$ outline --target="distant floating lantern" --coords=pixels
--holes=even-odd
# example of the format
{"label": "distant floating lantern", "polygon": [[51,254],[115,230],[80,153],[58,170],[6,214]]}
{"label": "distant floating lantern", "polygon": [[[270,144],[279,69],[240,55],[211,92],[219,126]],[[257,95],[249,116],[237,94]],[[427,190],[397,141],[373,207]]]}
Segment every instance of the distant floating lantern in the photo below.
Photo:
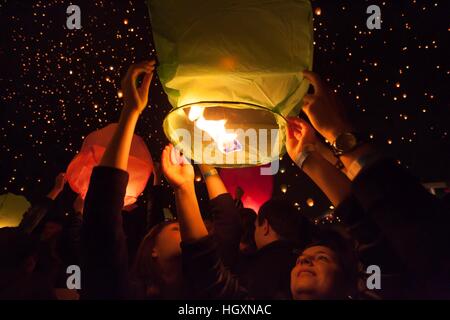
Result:
{"label": "distant floating lantern", "polygon": [[309,207],[313,207],[314,205],[314,200],[312,198],[308,198],[306,201],[306,202]]}
{"label": "distant floating lantern", "polygon": [[22,219],[23,215],[28,209],[31,205],[24,196],[18,195],[10,193],[0,195],[0,228],[7,227],[17,227],[20,223]]}
{"label": "distant floating lantern", "polygon": [[322,12],[320,7],[317,7],[314,12],[316,14],[314,15],[320,16]]}
{"label": "distant floating lantern", "polygon": [[192,0],[147,0],[159,65],[158,75],[173,107],[163,122],[164,132],[171,142],[182,150],[187,157],[199,163],[208,162],[221,167],[239,167],[266,164],[275,160],[282,154],[285,141],[286,116],[298,114],[302,99],[310,84],[303,77],[302,71],[312,67],[313,45],[312,10],[308,0],[287,0],[283,1],[261,0],[228,0],[214,1]]}
{"label": "distant floating lantern", "polygon": [[[108,144],[118,125],[114,123],[91,133],[85,138],[80,152],[76,155],[69,165],[66,172],[66,177],[69,184],[73,191],[79,194],[84,199],[88,189],[91,175],[93,168],[99,164]],[[134,135],[132,141],[127,170],[129,174],[129,179],[124,200],[124,206],[133,204],[137,198],[144,190],[153,168],[153,162],[149,151],[145,143],[141,137]]]}
{"label": "distant floating lantern", "polygon": [[281,192],[285,194],[287,191],[287,185],[283,184],[280,186]]}

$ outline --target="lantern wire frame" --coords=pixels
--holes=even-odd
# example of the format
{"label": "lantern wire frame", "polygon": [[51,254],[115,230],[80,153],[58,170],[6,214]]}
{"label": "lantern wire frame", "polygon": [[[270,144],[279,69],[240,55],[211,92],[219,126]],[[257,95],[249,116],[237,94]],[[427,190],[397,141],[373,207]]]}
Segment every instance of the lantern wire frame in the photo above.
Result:
{"label": "lantern wire frame", "polygon": [[[224,168],[237,168],[263,165],[278,160],[285,152],[285,143],[286,137],[285,133],[287,122],[286,118],[275,110],[251,103],[223,101],[200,101],[173,108],[165,118],[163,124],[164,131],[171,143],[181,150],[186,157],[197,163],[205,163]],[[208,133],[195,127],[195,123],[188,118],[188,114],[192,106],[204,107],[204,117],[208,120],[226,120],[225,129],[237,134],[237,138],[243,149],[225,153],[221,152]]]}

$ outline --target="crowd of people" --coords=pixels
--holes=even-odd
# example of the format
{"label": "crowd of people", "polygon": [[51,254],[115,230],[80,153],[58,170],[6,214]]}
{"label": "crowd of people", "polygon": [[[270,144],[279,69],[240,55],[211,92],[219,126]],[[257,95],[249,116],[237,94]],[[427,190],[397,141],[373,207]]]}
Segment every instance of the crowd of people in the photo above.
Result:
{"label": "crowd of people", "polygon": [[[53,299],[62,298],[85,299],[292,299],[297,300],[354,299],[415,299],[450,298],[450,240],[448,206],[424,189],[414,176],[358,135],[345,107],[314,72],[304,71],[304,77],[312,84],[314,92],[303,97],[303,117],[289,117],[286,132],[286,148],[289,156],[329,198],[342,222],[342,227],[317,226],[302,215],[287,200],[274,198],[263,204],[257,213],[246,207],[228,192],[216,169],[206,164],[199,165],[208,190],[210,219],[204,221],[200,211],[194,185],[194,168],[174,146],[167,145],[161,155],[161,172],[174,191],[176,206],[176,219],[166,219],[163,211],[159,172],[155,169],[155,175],[150,187],[148,204],[136,223],[139,227],[128,233],[123,201],[128,181],[127,164],[134,130],[140,115],[148,103],[149,88],[155,68],[155,61],[145,61],[131,66],[122,81],[124,105],[117,128],[98,166],[93,169],[86,199],[75,199],[71,219],[62,223],[47,214],[52,203],[64,187],[64,173],[58,176],[50,193],[26,212],[19,227],[0,229],[0,299]],[[67,293],[65,265],[80,265],[82,287]],[[367,287],[367,266],[377,266],[381,273],[381,288]],[[349,148],[337,145],[337,138],[344,136],[354,140]],[[319,135],[333,143],[334,151],[319,139]],[[143,74],[142,84],[137,85],[137,77]]]}

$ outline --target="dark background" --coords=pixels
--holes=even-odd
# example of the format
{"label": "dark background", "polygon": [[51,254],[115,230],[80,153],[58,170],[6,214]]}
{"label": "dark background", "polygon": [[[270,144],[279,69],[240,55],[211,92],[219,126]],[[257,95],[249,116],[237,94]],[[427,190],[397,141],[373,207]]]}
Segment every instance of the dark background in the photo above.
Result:
{"label": "dark background", "polygon": [[[71,1],[0,1],[0,193],[11,192],[24,195],[31,200],[48,193],[58,172],[65,171],[68,164],[80,148],[84,137],[91,132],[117,120],[123,103],[117,95],[121,77],[131,63],[155,56],[151,38],[151,28],[145,1],[75,1],[81,9],[82,30],[68,30],[65,25],[67,8]],[[449,107],[449,67],[448,63],[449,9],[448,1],[361,1],[317,1],[312,1],[314,11],[315,39],[314,69],[336,90],[351,109],[361,129],[373,135],[373,142],[398,159],[424,182],[450,180]],[[300,211],[313,216],[323,213],[330,205],[324,196],[298,168],[285,156],[281,164],[284,172],[275,176],[275,195],[282,196],[297,204]],[[144,112],[138,124],[137,133],[145,139],[155,160],[159,159],[161,150],[167,142],[162,129],[162,120],[171,108],[157,79],[152,84],[150,106]],[[366,26],[366,8],[373,3],[379,5],[382,12],[382,29],[369,31]],[[61,208],[67,208],[74,196],[67,187],[60,201]],[[204,199],[206,195],[203,182],[197,182],[199,197]],[[305,205],[308,198],[314,199],[314,207]],[[281,192],[280,185],[287,185],[286,195]]]}

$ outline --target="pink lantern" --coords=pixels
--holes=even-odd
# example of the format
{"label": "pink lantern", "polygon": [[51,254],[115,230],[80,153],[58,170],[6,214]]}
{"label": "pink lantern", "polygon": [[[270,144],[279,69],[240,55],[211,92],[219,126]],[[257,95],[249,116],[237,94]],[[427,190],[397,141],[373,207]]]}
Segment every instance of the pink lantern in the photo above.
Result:
{"label": "pink lantern", "polygon": [[[93,168],[99,164],[108,144],[117,128],[117,124],[113,123],[99,130],[90,133],[84,140],[81,150],[74,158],[69,165],[66,172],[67,181],[74,192],[78,193],[84,199],[88,189],[89,183]],[[133,135],[127,170],[129,174],[129,179],[124,200],[124,206],[132,204],[137,200],[137,198],[144,190],[153,168],[153,162],[149,151],[143,139],[137,135]]]}
{"label": "pink lantern", "polygon": [[242,188],[244,192],[242,199],[244,207],[254,209],[257,213],[262,204],[263,204],[272,197],[273,187],[273,175],[261,175],[260,171],[261,167],[234,168],[226,168],[220,170],[220,175],[228,191],[234,196],[237,187]]}

